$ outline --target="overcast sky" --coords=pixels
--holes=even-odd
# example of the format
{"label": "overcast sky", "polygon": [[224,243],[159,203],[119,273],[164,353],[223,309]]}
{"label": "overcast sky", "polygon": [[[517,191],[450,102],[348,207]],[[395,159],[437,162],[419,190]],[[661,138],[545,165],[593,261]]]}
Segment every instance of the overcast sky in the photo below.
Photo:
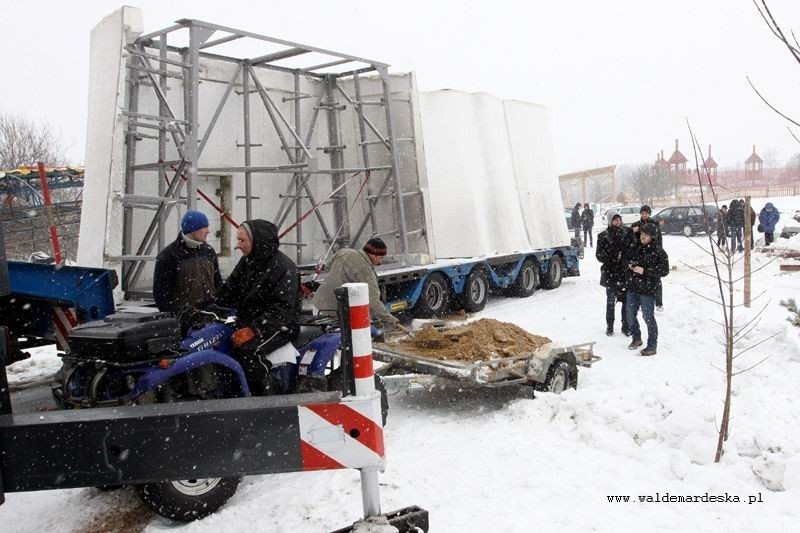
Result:
{"label": "overcast sky", "polygon": [[[721,166],[733,166],[747,158],[754,143],[760,152],[784,160],[800,150],[787,131],[785,122],[768,110],[747,85],[747,74],[774,103],[800,120],[800,68],[769,32],[750,0],[596,1],[417,1],[385,2],[290,0],[200,2],[133,0],[126,4],[142,8],[146,32],[167,26],[178,18],[195,18],[386,62],[396,71],[416,70],[421,91],[445,88],[488,92],[497,96],[540,103],[549,107],[560,172],[566,172],[598,166],[652,161],[660,148],[669,156],[678,137],[685,154],[691,158],[686,122],[687,117],[704,145],[713,144],[713,154]],[[4,21],[0,49],[0,109],[47,121],[63,133],[72,162],[84,161],[90,29],[120,4],[108,1],[28,1],[1,3],[0,18]],[[800,29],[800,1],[771,0],[770,5],[785,29]]]}

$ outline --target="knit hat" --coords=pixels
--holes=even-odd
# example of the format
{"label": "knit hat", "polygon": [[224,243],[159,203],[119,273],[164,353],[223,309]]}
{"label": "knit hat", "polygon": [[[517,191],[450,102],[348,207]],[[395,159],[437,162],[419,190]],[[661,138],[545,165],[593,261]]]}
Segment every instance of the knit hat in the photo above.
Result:
{"label": "knit hat", "polygon": [[611,218],[611,222],[612,222],[616,219],[622,219],[621,215],[619,213],[615,213]]}
{"label": "knit hat", "polygon": [[657,229],[655,225],[651,223],[646,223],[648,224],[643,224],[640,229],[642,233],[644,233],[649,235],[654,238],[657,234]]}
{"label": "knit hat", "polygon": [[723,204],[720,209],[727,209],[728,207],[727,205]]}
{"label": "knit hat", "polygon": [[181,230],[183,234],[189,234],[209,226],[209,221],[206,215],[200,211],[192,210],[188,210],[183,217],[181,223]]}
{"label": "knit hat", "polygon": [[652,212],[651,207],[648,205],[642,205],[640,209],[640,213],[645,212],[646,212],[649,214],[653,213]]}
{"label": "knit hat", "polygon": [[377,256],[386,256],[388,251],[387,246],[383,240],[379,238],[375,237],[368,240],[363,249],[366,253],[371,254]]}

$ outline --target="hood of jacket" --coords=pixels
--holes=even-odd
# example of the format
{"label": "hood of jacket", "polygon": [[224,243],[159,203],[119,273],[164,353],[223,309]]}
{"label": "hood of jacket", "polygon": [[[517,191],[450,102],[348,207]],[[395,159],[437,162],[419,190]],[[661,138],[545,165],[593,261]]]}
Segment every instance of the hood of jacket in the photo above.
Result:
{"label": "hood of jacket", "polygon": [[275,254],[279,247],[278,228],[271,222],[259,219],[245,221],[242,225],[246,227],[252,237],[253,245],[251,253],[249,257],[265,259],[269,258]]}
{"label": "hood of jacket", "polygon": [[764,209],[775,209],[773,204],[771,202],[767,202],[769,203],[766,203]]}

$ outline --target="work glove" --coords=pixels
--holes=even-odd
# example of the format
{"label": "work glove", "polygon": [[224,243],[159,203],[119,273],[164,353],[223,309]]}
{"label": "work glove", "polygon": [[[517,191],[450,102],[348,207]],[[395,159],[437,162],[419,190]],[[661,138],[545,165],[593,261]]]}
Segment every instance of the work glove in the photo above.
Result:
{"label": "work glove", "polygon": [[245,344],[253,339],[258,336],[258,331],[251,327],[244,327],[238,329],[233,333],[232,338],[233,347],[238,348]]}

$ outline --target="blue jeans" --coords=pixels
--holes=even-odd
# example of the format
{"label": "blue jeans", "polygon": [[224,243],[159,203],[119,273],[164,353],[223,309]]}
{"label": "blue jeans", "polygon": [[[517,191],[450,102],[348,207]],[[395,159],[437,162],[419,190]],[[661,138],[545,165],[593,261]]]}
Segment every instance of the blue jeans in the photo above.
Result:
{"label": "blue jeans", "polygon": [[639,323],[637,317],[640,306],[644,320],[647,327],[648,336],[647,343],[647,348],[657,348],[658,330],[654,312],[655,300],[655,296],[643,295],[629,291],[627,293],[627,299],[626,303],[629,328],[632,339],[641,341],[641,332]]}
{"label": "blue jeans", "polygon": [[[735,251],[739,248],[743,248],[743,228],[738,226],[730,226],[731,236],[731,251]],[[736,245],[738,240],[738,246]]]}
{"label": "blue jeans", "polygon": [[[608,327],[613,327],[615,316],[615,310],[618,299],[618,292],[616,288],[612,287],[606,287],[607,302],[606,307],[606,322]],[[626,297],[623,295],[622,302],[621,318],[622,330],[628,330],[628,319],[626,309]]]}

